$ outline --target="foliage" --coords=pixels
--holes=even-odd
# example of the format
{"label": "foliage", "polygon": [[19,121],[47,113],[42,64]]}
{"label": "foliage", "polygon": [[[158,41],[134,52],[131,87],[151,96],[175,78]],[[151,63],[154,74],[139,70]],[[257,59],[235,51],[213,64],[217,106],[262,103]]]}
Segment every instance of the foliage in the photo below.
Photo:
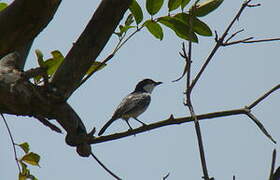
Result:
{"label": "foliage", "polygon": [[26,142],[19,144],[16,145],[19,147],[24,151],[24,155],[16,161],[20,162],[19,163],[21,167],[21,172],[19,172],[18,179],[20,180],[24,180],[28,179],[37,180],[37,178],[33,175],[30,172],[28,165],[31,165],[40,167],[39,164],[40,159],[40,155],[37,154],[33,152],[30,152],[29,144]]}
{"label": "foliage", "polygon": [[1,11],[7,7],[8,5],[5,3],[0,3],[0,11]]}
{"label": "foliage", "polygon": [[[43,58],[43,54],[38,48],[37,50],[36,48],[35,53],[37,57],[37,61],[40,67],[46,69],[46,72],[48,76],[48,78],[51,78],[65,59],[62,53],[58,50],[53,51],[51,52],[52,56],[53,57],[45,60]],[[85,74],[87,75],[94,71],[100,70],[106,66],[106,64],[99,65],[102,63],[95,61]],[[39,84],[41,81],[43,77],[40,75],[38,77],[37,75],[34,79],[35,84]]]}
{"label": "foliage", "polygon": [[[146,10],[152,17],[140,25],[143,20],[143,12],[140,6],[136,0],[133,0],[129,8],[131,13],[127,18],[124,25],[119,25],[119,32],[114,33],[122,40],[126,34],[128,30],[132,29],[137,28],[136,31],[138,31],[144,27],[157,39],[162,40],[164,36],[164,33],[161,24],[169,28],[180,38],[194,42],[198,43],[198,36],[212,36],[212,32],[209,26],[204,22],[198,18],[206,15],[210,13],[219,7],[224,0],[209,0],[202,2],[195,3],[190,7],[188,11],[184,11],[184,8],[189,4],[190,0],[169,0],[167,6],[168,4],[168,15],[155,18],[154,16],[162,9],[164,2],[163,0],[146,0]],[[177,13],[171,15],[170,13],[180,8],[181,6],[181,12]],[[133,20],[131,19],[132,15],[135,21],[136,26],[132,26]]]}

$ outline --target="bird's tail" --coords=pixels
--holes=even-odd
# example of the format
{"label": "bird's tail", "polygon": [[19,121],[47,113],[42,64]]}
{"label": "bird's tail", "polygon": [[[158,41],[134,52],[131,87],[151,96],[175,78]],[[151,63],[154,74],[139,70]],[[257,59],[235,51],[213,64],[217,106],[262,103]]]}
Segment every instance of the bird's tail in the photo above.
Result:
{"label": "bird's tail", "polygon": [[108,127],[113,123],[115,119],[113,118],[111,118],[101,129],[98,134],[99,136],[103,134]]}

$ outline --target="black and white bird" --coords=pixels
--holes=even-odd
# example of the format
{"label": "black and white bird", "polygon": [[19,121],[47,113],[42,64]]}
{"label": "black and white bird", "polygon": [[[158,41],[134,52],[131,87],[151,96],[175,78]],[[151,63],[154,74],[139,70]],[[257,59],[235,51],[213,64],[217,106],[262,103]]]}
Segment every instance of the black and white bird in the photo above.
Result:
{"label": "black and white bird", "polygon": [[112,117],[102,128],[98,134],[99,136],[103,134],[108,127],[117,119],[121,119],[125,120],[131,130],[132,128],[128,122],[129,118],[132,118],[136,120],[142,124],[145,125],[145,123],[136,118],[145,111],[148,107],[151,101],[151,94],[154,88],[159,85],[163,83],[161,82],[156,82],[151,79],[144,79],[137,84],[134,91],[125,97],[121,102],[115,111]]}

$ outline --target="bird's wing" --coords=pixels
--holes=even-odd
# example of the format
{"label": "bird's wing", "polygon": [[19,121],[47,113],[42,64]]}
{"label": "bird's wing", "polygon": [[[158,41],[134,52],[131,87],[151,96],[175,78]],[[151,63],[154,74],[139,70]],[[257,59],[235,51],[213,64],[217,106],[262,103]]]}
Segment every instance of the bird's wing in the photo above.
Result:
{"label": "bird's wing", "polygon": [[143,111],[138,113],[140,114],[145,111],[149,104],[151,100],[151,98],[149,94],[147,93],[132,93],[125,97],[119,105],[116,110],[112,117],[112,119],[116,119],[120,118],[124,115],[126,115],[137,114],[139,110],[141,110]]}

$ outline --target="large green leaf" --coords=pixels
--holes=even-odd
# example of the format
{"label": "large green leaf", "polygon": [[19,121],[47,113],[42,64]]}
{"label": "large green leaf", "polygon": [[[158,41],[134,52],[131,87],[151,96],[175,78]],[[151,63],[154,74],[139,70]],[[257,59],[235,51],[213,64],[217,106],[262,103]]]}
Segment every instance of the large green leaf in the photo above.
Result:
{"label": "large green leaf", "polygon": [[142,22],[143,18],[143,14],[142,10],[140,6],[137,2],[136,0],[132,0],[132,2],[130,6],[129,5],[129,9],[133,15],[136,22],[136,24],[138,24]]}
{"label": "large green leaf", "polygon": [[223,1],[224,0],[205,0],[207,1],[197,3],[195,7],[193,6],[190,11],[193,15],[200,17],[204,16],[210,13],[219,7]]}
{"label": "large green leaf", "polygon": [[7,7],[8,5],[5,3],[0,3],[0,11],[1,11]]}
{"label": "large green leaf", "polygon": [[191,40],[193,42],[198,42],[198,38],[197,37],[193,31],[190,32],[190,30],[189,26],[178,19],[174,17],[166,16],[159,18],[158,22],[159,21],[162,25],[163,24],[168,27],[172,29],[176,34],[179,37],[186,40]]}
{"label": "large green leaf", "polygon": [[200,35],[205,36],[212,36],[212,32],[210,28],[209,28],[207,24],[201,21],[197,18],[188,14],[184,13],[179,13],[175,15],[175,18],[177,18],[183,22],[185,24],[189,26],[190,26],[190,22],[192,21],[192,27],[194,31],[195,32]]}
{"label": "large green leaf", "polygon": [[151,15],[155,15],[161,8],[163,4],[164,0],[146,0],[146,8],[149,14]]}
{"label": "large green leaf", "polygon": [[31,152],[27,154],[22,157],[21,161],[23,161],[31,165],[38,166],[39,166],[40,156],[38,154]]}
{"label": "large green leaf", "polygon": [[181,8],[184,9],[190,1],[191,0],[182,0],[181,4]]}
{"label": "large green leaf", "polygon": [[147,28],[152,35],[158,39],[162,40],[163,38],[163,31],[160,25],[156,22],[152,20],[148,20],[142,25],[146,27],[147,27]]}
{"label": "large green leaf", "polygon": [[172,11],[176,9],[181,5],[182,1],[183,0],[169,0],[168,3],[168,7],[169,11]]}

